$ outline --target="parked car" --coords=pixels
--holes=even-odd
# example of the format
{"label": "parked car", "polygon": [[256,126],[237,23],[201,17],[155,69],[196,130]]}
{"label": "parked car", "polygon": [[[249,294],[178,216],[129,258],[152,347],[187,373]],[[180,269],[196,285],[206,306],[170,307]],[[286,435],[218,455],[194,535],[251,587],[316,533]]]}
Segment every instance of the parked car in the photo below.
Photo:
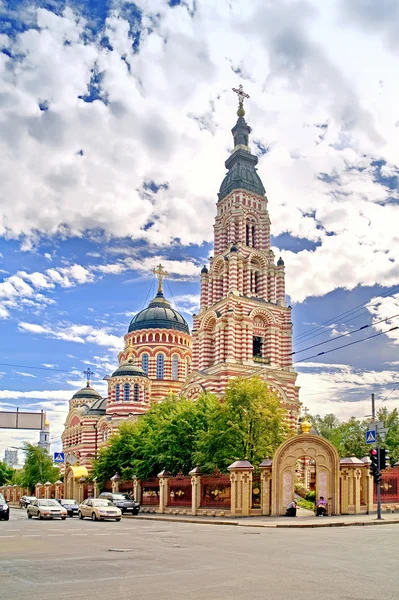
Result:
{"label": "parked car", "polygon": [[78,509],[79,511],[78,503],[73,499],[58,499],[57,501],[65,508],[69,517],[78,516]]}
{"label": "parked car", "polygon": [[34,496],[29,496],[25,495],[21,497],[19,501],[19,506],[22,508],[27,508],[27,506],[33,502],[37,498]]}
{"label": "parked car", "polygon": [[99,498],[105,498],[111,501],[116,506],[121,510],[122,514],[128,512],[132,512],[133,515],[138,515],[140,508],[140,503],[137,501],[129,497],[129,495],[125,493],[102,492],[99,496]]}
{"label": "parked car", "polygon": [[63,520],[65,520],[67,516],[67,511],[54,499],[35,499],[32,503],[28,505],[27,510],[27,516],[30,520],[34,515],[40,519],[49,518],[60,518]]}
{"label": "parked car", "polygon": [[121,521],[121,510],[114,505],[111,501],[104,498],[90,498],[79,504],[79,518],[89,517],[93,520],[114,519],[117,521]]}
{"label": "parked car", "polygon": [[9,520],[10,510],[9,512],[9,507],[3,495],[1,493],[0,496],[0,519],[7,520]]}

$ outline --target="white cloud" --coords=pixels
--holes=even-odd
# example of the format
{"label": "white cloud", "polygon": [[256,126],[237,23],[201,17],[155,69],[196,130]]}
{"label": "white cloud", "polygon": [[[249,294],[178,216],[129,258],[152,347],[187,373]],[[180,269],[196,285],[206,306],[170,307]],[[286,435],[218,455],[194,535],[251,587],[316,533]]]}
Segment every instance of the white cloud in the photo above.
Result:
{"label": "white cloud", "polygon": [[24,377],[37,378],[36,375],[30,373],[18,371],[15,371],[15,373]]}
{"label": "white cloud", "polygon": [[65,341],[83,344],[88,343],[92,343],[97,345],[120,350],[123,348],[123,340],[119,337],[111,334],[107,328],[96,328],[88,325],[70,324],[60,324],[57,326],[45,326],[38,324],[25,322],[20,322],[18,326],[21,331],[45,336]]}
{"label": "white cloud", "polygon": [[[369,311],[373,316],[373,323],[377,323],[374,326],[377,331],[387,331],[386,336],[396,344],[399,344],[399,298],[399,294],[395,294],[392,298],[380,297],[376,297],[371,299],[370,303],[367,307]],[[385,321],[380,323],[377,322],[383,320]],[[398,327],[396,330],[392,328]],[[391,319],[394,315],[396,317]]]}

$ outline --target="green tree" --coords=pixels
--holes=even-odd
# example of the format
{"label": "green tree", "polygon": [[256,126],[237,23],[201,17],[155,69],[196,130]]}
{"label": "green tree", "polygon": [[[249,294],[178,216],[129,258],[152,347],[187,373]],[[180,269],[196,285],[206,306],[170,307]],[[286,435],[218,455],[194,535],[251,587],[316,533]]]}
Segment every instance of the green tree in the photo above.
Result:
{"label": "green tree", "polygon": [[227,386],[224,401],[218,405],[212,415],[208,430],[203,432],[198,452],[196,456],[198,464],[206,471],[212,471],[215,467],[224,470],[234,461],[246,458],[256,466],[267,456],[272,456],[277,447],[291,434],[284,420],[284,411],[276,394],[270,391],[267,384],[258,377],[253,377],[248,379],[238,378],[232,379]]}
{"label": "green tree", "polygon": [[392,466],[399,461],[399,412],[396,408],[391,411],[384,407],[377,412],[377,421],[384,422],[384,427],[388,429],[387,435],[382,447],[389,449],[390,455],[390,462]]}
{"label": "green tree", "polygon": [[23,448],[25,455],[25,462],[21,477],[21,485],[30,489],[33,490],[36,483],[40,482],[43,483],[49,481],[53,484],[59,477],[60,473],[58,468],[53,465],[52,459],[46,450],[25,441]]}
{"label": "green tree", "polygon": [[2,486],[7,484],[12,483],[12,479],[14,471],[14,469],[6,464],[5,462],[0,461],[0,486]]}
{"label": "green tree", "polygon": [[366,420],[360,420],[353,417],[346,421],[341,421],[333,414],[328,414],[324,417],[317,415],[308,417],[320,435],[329,440],[337,449],[340,457],[356,457],[360,459],[368,455],[370,447],[365,443],[365,433],[370,423]]}
{"label": "green tree", "polygon": [[204,394],[195,402],[170,395],[161,403],[153,405],[147,413],[134,423],[122,423],[116,435],[112,436],[106,448],[100,450],[99,456],[94,466],[94,475],[102,486],[108,480],[117,472],[124,478],[129,479],[134,475],[142,479],[156,476],[164,467],[175,474],[180,470],[186,475],[195,464],[194,460],[201,436],[208,429],[210,417],[219,406],[219,402],[213,395]]}

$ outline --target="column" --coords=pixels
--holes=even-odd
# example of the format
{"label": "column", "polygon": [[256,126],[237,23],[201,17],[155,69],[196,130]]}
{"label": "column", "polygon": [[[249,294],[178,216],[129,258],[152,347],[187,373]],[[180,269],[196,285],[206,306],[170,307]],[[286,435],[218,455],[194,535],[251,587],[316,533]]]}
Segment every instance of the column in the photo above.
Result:
{"label": "column", "polygon": [[49,482],[47,482],[44,484],[45,488],[45,497],[46,499],[50,499],[51,497],[51,492],[52,484]]}
{"label": "column", "polygon": [[198,509],[200,507],[201,493],[201,475],[200,470],[198,466],[197,466],[188,473],[191,477],[192,491],[192,505],[191,512],[193,516],[197,515]]}
{"label": "column", "polygon": [[135,477],[133,479],[133,495],[135,500],[141,502],[141,480],[140,480]]}
{"label": "column", "polygon": [[228,291],[238,292],[238,262],[237,253],[230,253],[229,270],[229,275],[228,273],[229,280]]}
{"label": "column", "polygon": [[159,485],[160,489],[159,498],[159,513],[164,514],[168,501],[168,479],[172,476],[170,472],[165,469],[156,476],[159,478]]}
{"label": "column", "polygon": [[360,501],[361,481],[362,471],[358,468],[354,470],[353,474],[354,488],[354,499],[355,511],[354,509],[355,514],[360,514],[361,510],[360,509]]}
{"label": "column", "polygon": [[112,478],[111,476],[112,492],[113,493],[118,493],[119,491],[119,487],[121,479],[120,475],[116,473]]}
{"label": "column", "polygon": [[348,469],[340,469],[341,496],[341,501],[340,514],[349,514],[349,488],[348,484],[349,476]]}
{"label": "column", "polygon": [[203,309],[207,307],[208,305],[208,295],[209,297],[208,285],[209,277],[207,272],[202,272],[201,275],[201,285],[200,304],[200,308]]}
{"label": "column", "polygon": [[261,474],[261,501],[262,515],[270,516],[271,512],[271,492],[272,470],[272,462],[270,459],[266,459],[259,466]]}
{"label": "column", "polygon": [[252,503],[252,473],[254,468],[248,460],[234,462],[227,468],[230,473],[231,489],[231,516],[249,516]]}
{"label": "column", "polygon": [[277,267],[276,278],[276,301],[278,305],[282,306],[286,306],[285,299],[285,280],[284,265],[280,265]]}

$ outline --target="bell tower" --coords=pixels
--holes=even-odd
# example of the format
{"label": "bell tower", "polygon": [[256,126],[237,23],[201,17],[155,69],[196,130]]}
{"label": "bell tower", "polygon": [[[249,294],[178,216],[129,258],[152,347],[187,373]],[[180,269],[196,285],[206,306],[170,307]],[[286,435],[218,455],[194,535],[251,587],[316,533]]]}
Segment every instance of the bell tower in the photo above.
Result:
{"label": "bell tower", "polygon": [[214,257],[210,259],[209,269],[205,265],[201,272],[200,312],[193,316],[193,371],[186,383],[182,393],[195,398],[203,389],[222,395],[230,377],[258,375],[263,378],[278,395],[287,413],[287,419],[295,428],[299,412],[298,388],[295,384],[296,374],[292,367],[292,335],[291,308],[286,306],[284,261],[280,258],[276,264],[274,254],[270,247],[270,220],[267,208],[268,201],[265,190],[256,168],[259,159],[250,151],[249,140],[251,129],[245,120],[244,100],[249,97],[240,86],[232,91],[238,94],[239,105],[237,113],[238,119],[232,130],[234,144],[233,151],[225,163],[227,171],[218,194],[217,211],[214,227]]}

